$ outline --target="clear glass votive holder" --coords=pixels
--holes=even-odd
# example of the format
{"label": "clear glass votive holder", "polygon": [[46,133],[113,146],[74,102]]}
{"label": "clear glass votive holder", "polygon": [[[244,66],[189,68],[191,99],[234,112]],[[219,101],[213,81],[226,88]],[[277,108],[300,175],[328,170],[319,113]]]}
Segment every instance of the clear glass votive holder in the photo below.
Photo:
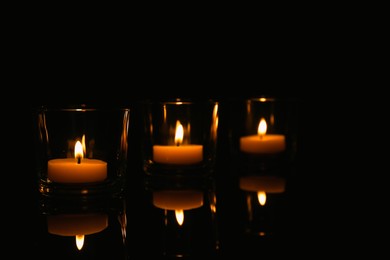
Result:
{"label": "clear glass votive holder", "polygon": [[174,100],[154,101],[148,101],[144,102],[144,133],[142,149],[143,157],[143,169],[146,175],[155,175],[175,177],[179,176],[186,177],[196,177],[211,176],[215,165],[217,144],[218,128],[218,102],[211,100],[200,100],[172,99]]}
{"label": "clear glass votive holder", "polygon": [[292,162],[293,156],[296,147],[296,137],[294,132],[293,111],[289,107],[291,104],[286,100],[279,98],[262,96],[264,97],[256,97],[243,100],[237,103],[235,109],[237,109],[232,127],[234,129],[233,140],[233,144],[234,158],[237,159],[241,169],[249,173],[267,171],[280,167],[284,167]]}
{"label": "clear glass votive holder", "polygon": [[125,188],[128,154],[128,133],[130,118],[130,110],[126,108],[94,108],[83,105],[64,107],[40,107],[35,116],[37,148],[36,155],[39,192],[45,196],[70,197],[74,196],[91,197],[102,195],[108,195],[120,196]]}

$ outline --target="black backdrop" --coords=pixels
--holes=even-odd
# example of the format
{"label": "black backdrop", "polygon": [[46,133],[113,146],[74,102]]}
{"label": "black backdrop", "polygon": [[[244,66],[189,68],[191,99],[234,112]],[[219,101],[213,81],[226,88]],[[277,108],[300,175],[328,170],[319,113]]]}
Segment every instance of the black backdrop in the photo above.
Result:
{"label": "black backdrop", "polygon": [[[2,140],[4,149],[3,188],[3,212],[10,229],[7,233],[12,237],[9,249],[12,253],[25,251],[32,243],[23,236],[31,230],[26,212],[31,208],[34,181],[33,168],[34,138],[32,112],[35,106],[82,103],[115,106],[130,106],[145,98],[158,99],[168,97],[212,98],[224,101],[260,95],[269,95],[290,98],[297,101],[299,136],[299,151],[301,166],[297,180],[302,188],[302,196],[307,203],[307,207],[297,209],[305,218],[298,223],[305,224],[297,235],[301,240],[291,240],[296,257],[310,249],[321,248],[314,252],[334,256],[334,249],[341,249],[347,254],[351,253],[345,242],[354,234],[358,233],[354,240],[361,238],[361,228],[356,228],[347,212],[359,199],[359,195],[338,196],[347,193],[351,185],[349,176],[356,178],[356,171],[349,168],[360,164],[356,161],[348,165],[344,164],[351,149],[346,149],[344,121],[349,121],[354,108],[347,104],[357,92],[369,90],[370,85],[357,89],[354,85],[362,76],[350,69],[348,59],[356,60],[359,56],[338,39],[330,38],[319,28],[309,26],[304,28],[285,23],[279,28],[258,38],[262,28],[253,28],[243,31],[241,26],[225,28],[223,32],[210,30],[200,40],[190,32],[181,40],[172,44],[176,38],[147,31],[153,37],[143,38],[125,31],[107,36],[107,27],[102,35],[98,29],[92,34],[84,27],[74,32],[70,29],[42,27],[35,24],[23,23],[22,30],[13,29],[12,37],[7,37],[9,59],[5,63],[1,97],[2,117]],[[335,124],[329,124],[330,119],[339,119]],[[336,186],[342,188],[342,193],[337,193]],[[349,95],[339,103],[343,94]]]}

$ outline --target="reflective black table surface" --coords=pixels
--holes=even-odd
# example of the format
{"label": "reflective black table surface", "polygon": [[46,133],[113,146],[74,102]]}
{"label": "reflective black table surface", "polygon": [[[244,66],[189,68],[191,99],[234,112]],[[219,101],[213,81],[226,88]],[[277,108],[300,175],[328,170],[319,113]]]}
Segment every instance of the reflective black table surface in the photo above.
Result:
{"label": "reflective black table surface", "polygon": [[[312,258],[326,254],[333,255],[326,250],[330,246],[321,242],[326,232],[331,232],[325,216],[329,215],[332,206],[324,204],[319,189],[322,180],[316,173],[317,169],[313,168],[310,136],[305,136],[305,130],[302,125],[296,129],[296,147],[293,160],[265,173],[266,178],[241,179],[245,174],[245,167],[232,158],[229,143],[229,133],[226,129],[223,116],[228,117],[222,113],[217,162],[213,173],[210,178],[200,178],[192,181],[184,180],[170,180],[146,177],[142,169],[137,140],[130,144],[130,149],[125,191],[121,196],[84,200],[67,200],[44,198],[39,193],[35,177],[33,134],[27,126],[28,134],[19,138],[18,146],[23,148],[22,156],[10,156],[9,161],[19,168],[13,171],[8,181],[3,214],[6,219],[4,225],[6,245],[5,249],[16,259],[27,256],[34,259],[221,259],[279,259],[287,257]],[[173,209],[163,201],[167,198],[171,200],[189,198],[191,206],[181,211]],[[253,186],[262,181],[273,187],[262,195],[254,191]],[[296,120],[301,123],[302,117],[298,112]]]}

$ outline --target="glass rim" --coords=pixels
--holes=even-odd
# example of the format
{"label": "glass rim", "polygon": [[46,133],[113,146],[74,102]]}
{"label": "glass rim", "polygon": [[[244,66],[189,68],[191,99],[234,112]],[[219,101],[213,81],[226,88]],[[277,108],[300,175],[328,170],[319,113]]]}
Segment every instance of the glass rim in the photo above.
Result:
{"label": "glass rim", "polygon": [[76,104],[74,105],[42,105],[36,108],[37,113],[38,112],[56,112],[54,111],[61,112],[84,112],[103,111],[130,111],[130,107],[115,107],[109,106],[111,107],[99,106],[91,106],[83,104]]}
{"label": "glass rim", "polygon": [[219,102],[218,101],[213,99],[207,98],[202,99],[190,98],[165,98],[161,99],[153,100],[149,99],[141,101],[141,103],[146,104],[152,104],[171,105],[185,105],[198,104],[203,103],[216,104]]}

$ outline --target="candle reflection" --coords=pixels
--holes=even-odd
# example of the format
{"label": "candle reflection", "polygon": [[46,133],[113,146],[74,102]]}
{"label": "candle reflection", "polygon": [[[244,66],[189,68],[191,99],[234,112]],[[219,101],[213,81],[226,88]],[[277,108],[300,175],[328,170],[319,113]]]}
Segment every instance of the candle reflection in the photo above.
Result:
{"label": "candle reflection", "polygon": [[203,204],[203,194],[201,191],[193,190],[163,190],[161,191],[157,191],[153,192],[153,205],[159,208],[166,210],[171,210],[175,211],[175,216],[177,221],[180,226],[184,223],[184,211],[201,207]]}
{"label": "candle reflection", "polygon": [[285,178],[273,176],[247,176],[241,177],[239,183],[240,189],[257,193],[257,197],[260,205],[264,206],[266,202],[267,193],[283,193],[285,190],[286,181]]}
{"label": "candle reflection", "polygon": [[[239,180],[239,188],[243,191],[246,211],[246,226],[245,228],[246,232],[260,236],[265,236],[273,233],[274,225],[274,208],[278,201],[277,197],[284,193],[285,193],[286,183],[286,179],[283,177],[271,175],[254,175],[250,176],[242,176]],[[270,203],[267,201],[271,199],[275,199]]]}
{"label": "candle reflection", "polygon": [[48,233],[61,236],[75,236],[77,248],[81,250],[84,244],[85,236],[88,235],[98,233],[102,231],[107,228],[108,224],[108,218],[107,214],[102,213],[98,214],[71,214],[51,215],[47,216]]}
{"label": "candle reflection", "polygon": [[[68,198],[42,198],[41,203],[41,214],[44,233],[40,236],[42,248],[38,249],[49,259],[55,258],[55,256],[60,256],[67,259],[95,259],[95,255],[105,256],[102,258],[108,258],[121,259],[127,256],[127,244],[126,235],[127,225],[126,202],[120,198],[110,198],[100,197],[96,200],[83,200]],[[107,246],[101,246],[103,244]]]}
{"label": "candle reflection", "polygon": [[157,226],[152,230],[153,236],[162,237],[161,244],[162,248],[160,254],[167,257],[194,257],[203,256],[207,257],[216,253],[219,247],[219,241],[217,235],[216,210],[216,198],[213,181],[200,179],[182,179],[184,180],[172,179],[147,178],[146,187],[149,192],[151,203],[152,216],[155,218]]}

